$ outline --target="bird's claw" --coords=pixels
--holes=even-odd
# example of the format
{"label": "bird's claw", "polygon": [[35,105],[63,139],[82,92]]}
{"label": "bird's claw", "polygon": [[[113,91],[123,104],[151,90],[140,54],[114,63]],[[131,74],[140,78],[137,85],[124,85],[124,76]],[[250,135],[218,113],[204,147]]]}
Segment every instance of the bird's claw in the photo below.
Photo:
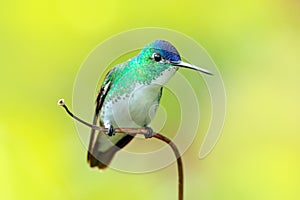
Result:
{"label": "bird's claw", "polygon": [[146,135],[145,133],[144,136],[146,139],[148,138],[151,138],[152,137],[154,132],[153,132],[152,128],[146,126],[144,127],[147,131]]}
{"label": "bird's claw", "polygon": [[108,130],[107,134],[108,136],[112,136],[115,135],[115,130],[113,126],[111,125],[110,124]]}

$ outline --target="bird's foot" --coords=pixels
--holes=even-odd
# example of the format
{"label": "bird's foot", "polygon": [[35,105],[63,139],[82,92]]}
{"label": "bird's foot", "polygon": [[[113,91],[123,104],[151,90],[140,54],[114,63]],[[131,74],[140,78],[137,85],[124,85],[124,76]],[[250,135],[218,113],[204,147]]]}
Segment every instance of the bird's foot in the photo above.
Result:
{"label": "bird's foot", "polygon": [[152,137],[154,132],[153,132],[152,128],[146,126],[144,127],[147,131],[146,135],[145,133],[144,136],[146,139],[148,138],[151,138]]}
{"label": "bird's foot", "polygon": [[111,136],[115,135],[115,130],[113,126],[111,125],[110,124],[107,132],[108,137],[109,136]]}

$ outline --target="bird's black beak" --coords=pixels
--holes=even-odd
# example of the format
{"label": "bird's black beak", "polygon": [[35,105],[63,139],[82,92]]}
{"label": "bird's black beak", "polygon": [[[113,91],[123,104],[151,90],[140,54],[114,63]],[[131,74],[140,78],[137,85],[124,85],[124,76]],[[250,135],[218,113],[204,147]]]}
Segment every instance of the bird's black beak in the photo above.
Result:
{"label": "bird's black beak", "polygon": [[205,69],[198,67],[182,61],[177,61],[179,62],[173,62],[171,63],[175,66],[186,68],[187,68],[199,71],[209,75],[213,75],[211,72]]}

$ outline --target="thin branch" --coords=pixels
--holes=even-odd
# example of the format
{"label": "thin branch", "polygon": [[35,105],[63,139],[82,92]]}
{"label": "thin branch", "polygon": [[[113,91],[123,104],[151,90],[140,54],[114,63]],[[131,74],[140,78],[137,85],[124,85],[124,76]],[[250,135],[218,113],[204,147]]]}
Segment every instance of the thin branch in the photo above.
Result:
{"label": "thin branch", "polygon": [[[178,149],[174,143],[168,138],[158,133],[154,133],[152,137],[153,137],[166,143],[170,146],[174,153],[177,160],[178,176],[178,200],[183,200],[183,169],[182,160]],[[91,124],[79,118],[72,113],[65,104],[63,99],[58,100],[58,105],[63,107],[70,116],[76,120],[95,130],[98,130],[103,132],[107,132],[109,130],[106,128],[102,127]],[[144,135],[148,133],[148,130],[144,128],[115,128],[115,132],[117,133],[136,134],[142,134]]]}
{"label": "thin branch", "polygon": [[172,149],[177,159],[178,177],[178,198],[179,200],[183,200],[183,169],[182,160],[178,149],[174,143],[168,138],[158,133],[154,133],[156,134],[152,136],[158,139],[167,143]]}

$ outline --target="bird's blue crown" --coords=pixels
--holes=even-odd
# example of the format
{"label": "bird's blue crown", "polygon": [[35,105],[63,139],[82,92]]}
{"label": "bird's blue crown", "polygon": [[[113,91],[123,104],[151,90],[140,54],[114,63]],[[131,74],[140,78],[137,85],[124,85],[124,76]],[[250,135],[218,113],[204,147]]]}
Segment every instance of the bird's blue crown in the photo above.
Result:
{"label": "bird's blue crown", "polygon": [[160,53],[162,57],[166,60],[173,61],[180,61],[181,59],[181,58],[178,52],[174,46],[170,43],[168,41],[162,40],[155,40],[155,41],[151,43],[144,47],[141,53],[141,54],[146,51],[150,49],[153,51],[156,51]]}

